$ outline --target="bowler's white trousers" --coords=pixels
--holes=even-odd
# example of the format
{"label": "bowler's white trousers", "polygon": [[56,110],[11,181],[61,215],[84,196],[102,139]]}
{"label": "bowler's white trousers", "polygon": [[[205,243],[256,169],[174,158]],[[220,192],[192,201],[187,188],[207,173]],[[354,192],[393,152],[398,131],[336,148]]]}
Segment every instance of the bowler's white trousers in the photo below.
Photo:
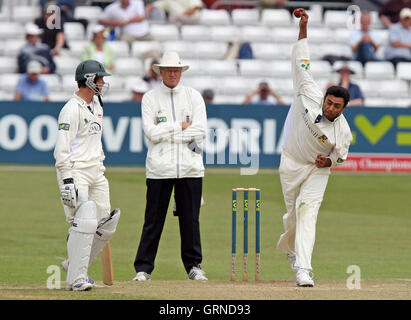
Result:
{"label": "bowler's white trousers", "polygon": [[317,216],[327,184],[330,172],[330,168],[318,168],[313,164],[302,164],[294,160],[283,152],[281,156],[279,171],[283,194],[287,212],[283,217],[284,232],[281,236],[277,244],[277,249],[286,253],[297,256],[295,266],[312,270],[311,259],[315,241],[316,226]]}

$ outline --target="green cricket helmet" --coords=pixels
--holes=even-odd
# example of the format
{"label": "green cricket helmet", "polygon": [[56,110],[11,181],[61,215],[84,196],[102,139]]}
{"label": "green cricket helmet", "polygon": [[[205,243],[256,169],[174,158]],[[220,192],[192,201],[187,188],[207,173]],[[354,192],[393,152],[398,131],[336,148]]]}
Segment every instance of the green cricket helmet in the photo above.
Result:
{"label": "green cricket helmet", "polygon": [[112,74],[107,73],[104,67],[100,62],[93,60],[87,60],[80,63],[77,67],[75,73],[75,81],[80,81],[84,80],[87,87],[94,91],[96,95],[103,95],[107,91],[109,87],[109,83],[105,83],[102,85],[97,85],[95,80],[99,77],[109,76]]}

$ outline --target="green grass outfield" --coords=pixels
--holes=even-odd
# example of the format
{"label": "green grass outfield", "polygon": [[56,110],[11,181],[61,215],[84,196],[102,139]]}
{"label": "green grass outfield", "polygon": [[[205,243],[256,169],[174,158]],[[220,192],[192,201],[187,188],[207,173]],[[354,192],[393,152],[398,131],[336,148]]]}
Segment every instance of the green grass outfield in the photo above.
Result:
{"label": "green grass outfield", "polygon": [[[411,299],[409,281],[411,274],[411,215],[410,204],[411,176],[388,174],[351,174],[333,173],[330,178],[323,203],[318,217],[316,243],[313,256],[313,266],[318,288],[323,283],[328,290],[330,283],[336,283],[342,289],[348,276],[347,267],[351,265],[360,266],[362,280],[402,284],[403,295],[399,297]],[[0,167],[0,299],[21,298],[38,298],[39,294],[32,293],[41,289],[41,298],[70,298],[73,293],[46,289],[47,269],[50,265],[59,265],[66,255],[66,239],[68,228],[60,202],[54,168],[41,166],[4,166]],[[260,170],[259,174],[252,176],[241,176],[238,169],[207,169],[204,181],[203,193],[205,202],[200,215],[200,222],[203,252],[203,267],[209,279],[228,289],[223,298],[248,298],[230,293],[232,282],[228,281],[230,277],[231,237],[231,189],[235,187],[257,187],[262,189],[261,241],[262,245],[262,269],[260,286],[285,287],[294,289],[293,277],[284,254],[274,249],[282,228],[282,216],[285,212],[279,177],[275,170]],[[171,291],[178,283],[196,285],[188,281],[180,257],[180,244],[178,222],[171,212],[171,202],[157,257],[151,283],[170,283],[170,290],[160,294],[140,292],[137,296],[130,293],[137,284],[130,281],[135,275],[133,264],[142,228],[145,204],[145,176],[143,168],[127,168],[109,167],[106,174],[110,182],[112,207],[121,207],[122,213],[116,233],[111,241],[114,266],[115,279],[120,285],[115,288],[116,298],[161,299],[179,298]],[[252,209],[254,196],[250,194],[250,209],[249,278],[254,279],[254,213]],[[237,245],[237,278],[241,279],[242,231],[238,217],[237,232],[239,237]],[[84,296],[93,299],[111,299],[114,291],[97,288]],[[101,279],[101,264],[99,258],[89,270],[89,275],[99,283]],[[15,295],[16,289],[26,290],[27,295]],[[237,281],[237,286],[243,286],[242,281]]]}

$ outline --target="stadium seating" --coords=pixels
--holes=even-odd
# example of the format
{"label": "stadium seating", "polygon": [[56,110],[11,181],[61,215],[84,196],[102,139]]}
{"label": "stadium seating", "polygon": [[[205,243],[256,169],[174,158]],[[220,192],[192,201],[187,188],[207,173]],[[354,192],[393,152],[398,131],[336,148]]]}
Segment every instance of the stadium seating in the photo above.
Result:
{"label": "stadium seating", "polygon": [[[176,26],[165,21],[149,20],[151,33],[156,40],[148,41],[135,41],[129,46],[127,42],[117,40],[108,42],[115,54],[115,73],[110,79],[111,92],[107,97],[106,101],[130,100],[130,81],[144,75],[149,63],[147,57],[160,56],[166,50],[174,50],[178,51],[184,63],[190,64],[190,68],[182,78],[185,83],[199,89],[213,88],[216,93],[215,102],[241,103],[246,95],[263,79],[269,82],[286,103],[292,102],[293,95],[290,61],[292,47],[298,36],[298,20],[286,9],[233,9],[230,13],[225,10],[202,9],[200,23],[196,25],[183,25],[180,30]],[[352,77],[365,94],[365,105],[406,107],[410,105],[411,63],[398,63],[397,70],[387,61],[369,62],[364,67],[357,61],[337,61],[332,65],[323,59],[327,54],[334,59],[346,60],[352,57],[349,41],[351,30],[347,28],[347,12],[343,10],[329,10],[322,13],[322,6],[314,5],[307,11],[310,16],[309,42],[311,59],[311,70],[314,78],[323,90],[329,81],[338,81],[339,77],[335,71],[346,62],[356,72]],[[10,98],[18,78],[16,57],[20,49],[25,43],[24,24],[40,15],[40,8],[37,0],[4,0],[0,13],[0,81],[1,85],[0,99]],[[73,74],[74,66],[79,63],[84,46],[90,42],[92,29],[97,22],[102,12],[101,7],[88,5],[78,5],[73,13],[76,19],[86,19],[90,22],[86,30],[79,22],[66,22],[64,26],[67,39],[70,49],[67,54],[55,57],[57,67],[56,74],[44,76],[50,88],[50,101],[65,101],[76,89]],[[234,42],[250,42],[254,58],[226,60],[228,51]],[[382,41],[376,56],[383,60],[388,42],[388,31],[380,22],[377,11],[371,11],[372,27],[379,31]]]}

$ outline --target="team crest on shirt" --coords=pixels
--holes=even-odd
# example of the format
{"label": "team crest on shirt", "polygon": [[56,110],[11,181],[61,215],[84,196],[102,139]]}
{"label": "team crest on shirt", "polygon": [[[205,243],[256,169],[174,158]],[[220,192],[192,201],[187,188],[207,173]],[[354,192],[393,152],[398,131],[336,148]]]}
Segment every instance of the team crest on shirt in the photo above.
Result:
{"label": "team crest on shirt", "polygon": [[306,70],[309,70],[310,68],[310,64],[308,60],[304,60],[304,63],[302,64],[301,65],[302,68]]}
{"label": "team crest on shirt", "polygon": [[328,137],[325,135],[321,135],[323,136],[318,137],[318,142],[320,143],[324,143],[327,139],[328,141]]}
{"label": "team crest on shirt", "polygon": [[341,158],[338,158],[336,162],[340,164],[344,162],[345,160]]}
{"label": "team crest on shirt", "polygon": [[62,130],[69,131],[70,125],[71,124],[64,123],[60,123],[58,129],[58,130]]}

